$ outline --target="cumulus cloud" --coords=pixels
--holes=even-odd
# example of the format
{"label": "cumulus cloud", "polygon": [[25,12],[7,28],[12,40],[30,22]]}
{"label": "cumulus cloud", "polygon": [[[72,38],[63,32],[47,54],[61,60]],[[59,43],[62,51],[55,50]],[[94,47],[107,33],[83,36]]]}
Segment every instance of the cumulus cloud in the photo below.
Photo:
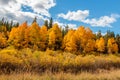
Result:
{"label": "cumulus cloud", "polygon": [[87,19],[85,18],[89,16],[89,10],[83,10],[85,11],[79,10],[77,11],[71,11],[73,12],[70,11],[66,14],[60,13],[62,14],[58,14],[58,17],[60,17],[64,19],[78,21],[84,21],[82,20]]}
{"label": "cumulus cloud", "polygon": [[77,25],[75,24],[68,24],[69,28],[72,29],[77,29]]}
{"label": "cumulus cloud", "polygon": [[[54,0],[0,0],[0,18],[2,18],[2,17],[16,21],[20,21],[21,22],[26,20],[29,21],[33,19],[35,17],[36,17],[40,20],[44,20],[46,16],[47,17],[50,17],[49,9],[55,6],[56,4]],[[22,10],[22,6],[27,7],[28,7],[32,10],[31,11],[27,10],[29,11],[24,11]],[[32,11],[34,12],[31,12]]]}
{"label": "cumulus cloud", "polygon": [[115,14],[117,15],[113,14],[115,15],[112,14],[111,16],[103,16],[98,19],[92,18],[94,19],[89,19],[83,20],[83,22],[91,25],[91,26],[95,26],[106,27],[107,26],[108,27],[112,27],[111,24],[117,21],[117,18],[119,18],[119,15]]}
{"label": "cumulus cloud", "polygon": [[67,14],[63,14],[63,13],[58,14],[58,17],[61,18],[71,21],[71,20],[76,21],[82,22],[88,24],[90,24],[91,26],[95,26],[98,27],[96,26],[103,27],[112,27],[111,24],[117,21],[118,18],[120,18],[120,15],[116,14],[112,14],[109,16],[102,16],[99,18],[94,18],[90,19],[88,18],[89,16],[89,10],[82,10],[84,11],[79,10],[77,11],[71,11],[73,12],[69,11],[68,12]]}
{"label": "cumulus cloud", "polygon": [[69,29],[77,29],[77,25],[75,24],[67,23],[69,24],[58,22],[60,21],[54,21],[54,23],[56,23],[62,28],[66,28],[64,27],[68,25],[69,27]]}
{"label": "cumulus cloud", "polygon": [[55,0],[17,0],[18,3],[29,6],[33,9],[34,12],[42,15],[49,16],[50,18],[49,9],[55,6],[56,5]]}

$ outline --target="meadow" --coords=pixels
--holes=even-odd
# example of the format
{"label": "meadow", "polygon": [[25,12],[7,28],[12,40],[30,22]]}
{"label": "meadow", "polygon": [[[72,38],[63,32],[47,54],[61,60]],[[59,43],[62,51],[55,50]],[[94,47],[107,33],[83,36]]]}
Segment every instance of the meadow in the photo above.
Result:
{"label": "meadow", "polygon": [[120,55],[118,54],[102,54],[93,52],[86,55],[80,54],[82,55],[76,55],[69,52],[57,51],[48,50],[44,51],[32,51],[32,50],[28,48],[19,50],[14,48],[13,46],[10,46],[6,48],[1,50],[0,51],[0,80],[119,80],[120,78],[120,69],[119,71],[120,65]]}
{"label": "meadow", "polygon": [[0,80],[120,80],[120,77],[119,73],[120,75],[120,70],[118,69],[114,70],[109,70],[111,71],[105,70],[100,70],[100,72],[93,73],[87,72],[82,72],[78,74],[68,73],[61,72],[59,73],[54,73],[54,74],[50,72],[48,72],[46,71],[45,73],[41,74],[26,72],[27,73],[19,73],[17,74],[15,73],[7,75],[5,74],[0,75]]}
{"label": "meadow", "polygon": [[43,51],[32,51],[32,50],[28,48],[20,50],[18,50],[13,47],[7,47],[7,48],[0,50],[0,73],[6,73],[8,74],[14,72],[35,72],[39,73],[49,71],[53,73],[59,72],[63,71],[62,72],[78,73],[83,71],[92,72],[93,72],[99,69],[103,69],[108,70],[116,68],[120,68],[120,55],[118,54],[104,54],[94,53],[94,52],[90,54],[90,53],[86,55],[80,54],[82,55],[76,55],[69,52],[56,51],[48,50],[41,52]]}

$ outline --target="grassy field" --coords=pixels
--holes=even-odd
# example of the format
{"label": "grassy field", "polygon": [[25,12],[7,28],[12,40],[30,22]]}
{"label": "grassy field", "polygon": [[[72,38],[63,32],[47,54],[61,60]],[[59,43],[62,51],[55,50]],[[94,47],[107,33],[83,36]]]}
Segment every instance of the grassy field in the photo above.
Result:
{"label": "grassy field", "polygon": [[54,51],[48,50],[44,52],[40,51],[32,51],[32,50],[28,48],[20,50],[18,50],[12,47],[8,47],[8,48],[0,50],[0,80],[120,80],[120,54],[109,54],[91,53],[87,53],[84,55],[76,55],[73,53],[58,51]]}
{"label": "grassy field", "polygon": [[3,75],[5,74],[0,75],[0,80],[120,80],[120,76],[119,73],[120,75],[120,70],[113,70],[109,71],[101,70],[103,71],[99,70],[101,71],[95,73],[83,72],[78,74],[66,73],[61,72],[59,73],[53,74],[49,72],[46,72],[42,74],[39,74],[27,73],[12,74],[6,75],[7,74]]}
{"label": "grassy field", "polygon": [[8,73],[6,74],[13,72],[31,72],[31,71],[34,72],[41,73],[46,71],[50,71],[54,73],[55,72],[63,72],[78,73],[83,71],[92,72],[97,71],[95,70],[101,69],[110,70],[112,68],[117,69],[115,68],[119,68],[120,70],[120,55],[118,54],[108,54],[110,55],[101,54],[97,55],[97,53],[84,55],[76,55],[72,53],[59,51],[54,51],[48,50],[44,52],[38,51],[31,52],[33,51],[30,49],[17,50],[13,48],[5,48],[7,49],[0,50],[0,74],[3,73]]}

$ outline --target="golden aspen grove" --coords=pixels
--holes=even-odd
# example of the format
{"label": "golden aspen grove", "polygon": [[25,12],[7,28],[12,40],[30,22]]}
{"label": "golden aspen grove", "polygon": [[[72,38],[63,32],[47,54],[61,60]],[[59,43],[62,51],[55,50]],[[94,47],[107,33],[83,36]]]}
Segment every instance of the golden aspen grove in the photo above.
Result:
{"label": "golden aspen grove", "polygon": [[[55,78],[54,79],[57,79],[57,77],[67,79],[64,75],[72,76],[71,79],[73,79],[73,78],[72,74],[77,74],[76,77],[81,76],[83,73],[85,76],[84,72],[90,72],[92,74],[87,73],[86,73],[87,75],[92,76],[94,75],[91,75],[97,72],[101,74],[98,75],[102,75],[101,70],[104,74],[104,71],[107,71],[115,69],[115,70],[120,68],[120,38],[119,34],[116,35],[112,33],[114,32],[108,31],[105,35],[101,35],[100,30],[97,34],[92,32],[93,31],[89,28],[84,26],[80,26],[76,29],[69,28],[69,26],[64,27],[66,28],[62,28],[56,23],[51,23],[52,25],[50,26],[47,24],[40,26],[39,25],[35,19],[30,25],[26,22],[24,22],[21,24],[15,23],[11,25],[10,24],[9,22],[7,26],[6,23],[2,21],[0,21],[0,73],[4,80],[4,76],[3,74],[13,74],[17,73],[20,79],[21,80],[22,76],[21,73],[25,73],[27,72],[29,76],[33,73],[35,73],[37,78],[39,74],[43,74],[43,77],[47,79],[46,77],[47,77],[51,80],[53,79],[48,75],[51,74],[55,74],[51,76]],[[89,76],[85,77],[80,77],[80,80],[85,79]],[[33,80],[35,79],[32,75]],[[96,77],[95,77],[91,79],[98,78]],[[38,78],[41,78],[42,80],[42,76]],[[80,75],[77,73],[81,73]],[[105,76],[102,77],[106,78]],[[61,77],[59,76],[62,75]]]}
{"label": "golden aspen grove", "polygon": [[104,69],[108,70],[112,68],[120,68],[120,57],[119,53],[120,49],[119,47],[120,45],[119,43],[120,37],[119,35],[113,36],[112,32],[107,33],[106,35],[102,35],[98,32],[97,34],[93,33],[91,29],[87,27],[81,26],[76,29],[72,29],[68,28],[64,29],[62,28],[56,23],[49,27],[45,25],[39,26],[37,22],[38,21],[32,21],[34,22],[30,24],[32,25],[28,25],[27,22],[23,22],[23,23],[19,25],[13,24],[15,25],[10,25],[12,26],[10,30],[8,29],[11,27],[7,26],[4,22],[1,22],[0,31],[0,73],[7,73],[7,74],[18,71],[23,72],[30,71],[39,73],[47,71],[47,70],[54,73],[55,72],[59,72],[63,71],[64,72],[77,73],[83,71],[93,71],[93,72],[99,69]]}
{"label": "golden aspen grove", "polygon": [[120,23],[120,0],[62,0],[0,0],[0,80],[120,80]]}

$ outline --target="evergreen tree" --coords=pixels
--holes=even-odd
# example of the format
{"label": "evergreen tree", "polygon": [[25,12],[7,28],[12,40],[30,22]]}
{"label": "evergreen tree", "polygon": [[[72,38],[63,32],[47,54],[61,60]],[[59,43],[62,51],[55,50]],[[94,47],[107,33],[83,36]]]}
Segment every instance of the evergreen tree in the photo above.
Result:
{"label": "evergreen tree", "polygon": [[66,27],[65,25],[65,36],[68,32],[69,28],[68,24]]}
{"label": "evergreen tree", "polygon": [[46,20],[45,19],[44,24],[47,28],[48,29],[49,29],[48,20]]}
{"label": "evergreen tree", "polygon": [[54,19],[50,18],[49,25],[49,29],[52,28],[53,24],[53,20]]}
{"label": "evergreen tree", "polygon": [[33,20],[32,24],[35,22],[37,22],[37,18],[36,16]]}
{"label": "evergreen tree", "polygon": [[100,39],[102,37],[101,32],[101,31],[100,29],[96,35],[96,39]]}

